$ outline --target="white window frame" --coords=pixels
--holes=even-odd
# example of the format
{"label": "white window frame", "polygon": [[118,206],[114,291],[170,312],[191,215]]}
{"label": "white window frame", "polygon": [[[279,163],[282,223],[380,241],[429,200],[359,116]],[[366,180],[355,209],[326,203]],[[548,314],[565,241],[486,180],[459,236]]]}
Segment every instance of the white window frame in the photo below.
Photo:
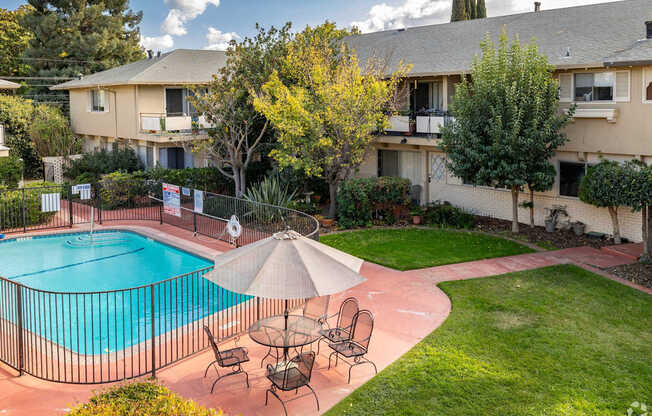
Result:
{"label": "white window frame", "polygon": [[[647,87],[651,82],[652,84],[652,66],[647,66],[649,67],[642,67],[642,103],[645,104],[652,104],[652,100],[648,100],[646,99],[647,91]],[[647,75],[649,71],[650,76],[648,77]]]}
{"label": "white window frame", "polygon": [[[109,112],[109,101],[107,97],[106,91],[101,89],[91,89],[88,95],[89,99],[88,112],[95,113],[105,113]],[[103,110],[93,110],[93,94],[96,93],[101,94],[103,106]]]}
{"label": "white window frame", "polygon": [[[583,105],[616,103],[616,71],[574,71],[572,75],[571,81],[572,85],[571,93],[572,97],[572,102],[577,103]],[[614,74],[613,75],[614,83],[612,87],[612,100],[600,100],[584,101],[580,101],[576,100],[575,83],[575,74],[588,74],[605,73],[610,72]]]}

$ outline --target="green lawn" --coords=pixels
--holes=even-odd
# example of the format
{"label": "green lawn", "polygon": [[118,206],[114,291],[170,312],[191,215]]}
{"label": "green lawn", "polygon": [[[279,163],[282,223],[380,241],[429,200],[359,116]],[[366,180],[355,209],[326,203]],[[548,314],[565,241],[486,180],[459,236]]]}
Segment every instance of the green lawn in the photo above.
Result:
{"label": "green lawn", "polygon": [[437,266],[441,265],[534,252],[534,250],[515,242],[498,237],[464,231],[441,229],[427,229],[408,228],[404,229],[370,229],[358,231],[332,234],[319,237],[321,242],[371,262],[400,270],[406,270]]}
{"label": "green lawn", "polygon": [[453,312],[442,325],[406,354],[329,411],[327,415],[367,415],[508,416],[626,415],[629,406],[634,400],[652,405],[652,296],[648,295],[571,265],[564,265],[488,278],[442,283],[441,288],[452,298]]}

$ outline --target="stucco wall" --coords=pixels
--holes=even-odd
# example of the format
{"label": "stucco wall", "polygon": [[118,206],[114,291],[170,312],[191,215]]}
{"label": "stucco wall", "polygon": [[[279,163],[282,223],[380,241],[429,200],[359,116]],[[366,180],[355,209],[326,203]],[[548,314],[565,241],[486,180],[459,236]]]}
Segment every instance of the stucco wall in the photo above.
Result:
{"label": "stucco wall", "polygon": [[70,113],[73,132],[80,135],[104,136],[111,137],[117,136],[123,138],[131,138],[136,136],[136,129],[135,86],[118,86],[109,88],[106,94],[108,105],[108,110],[104,112],[90,112],[90,89],[76,89],[70,91]]}

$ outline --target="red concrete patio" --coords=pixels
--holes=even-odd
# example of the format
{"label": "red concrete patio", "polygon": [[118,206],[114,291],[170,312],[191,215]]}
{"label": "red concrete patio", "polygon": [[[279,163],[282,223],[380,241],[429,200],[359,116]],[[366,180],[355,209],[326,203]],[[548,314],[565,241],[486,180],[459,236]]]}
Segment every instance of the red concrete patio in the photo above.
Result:
{"label": "red concrete patio", "polygon": [[[350,295],[359,298],[362,308],[370,309],[375,315],[376,324],[368,356],[378,367],[379,371],[394,361],[436,328],[446,319],[451,309],[450,299],[435,285],[442,281],[481,277],[565,263],[576,263],[589,268],[629,263],[632,259],[618,254],[582,247],[581,248],[521,255],[404,272],[397,271],[369,263],[364,264],[361,272],[368,281],[331,299],[330,314],[335,313],[341,301]],[[260,415],[282,415],[281,403],[272,398],[269,406],[265,407],[265,391],[269,385],[260,366],[260,361],[267,349],[252,343],[245,334],[238,344],[249,348],[252,361],[243,366],[249,372],[251,388],[246,388],[243,376],[230,377],[217,384],[214,395],[209,393],[215,372],[209,372],[209,378],[203,379],[204,369],[213,360],[211,351],[205,351],[157,372],[158,379],[172,390],[205,406],[220,408],[227,414]],[[0,415],[64,414],[69,407],[88,399],[93,391],[107,386],[69,385],[46,382],[27,376],[17,377],[16,373],[0,365]],[[346,383],[348,366],[342,365],[328,371],[328,347],[322,343],[322,353],[317,359],[311,383],[319,397],[322,412],[324,412],[374,375],[373,369],[370,365],[354,367],[351,385]],[[193,237],[192,232],[168,225],[142,221],[113,223],[104,228],[127,228],[205,256],[212,256],[230,248],[227,244],[205,237]],[[315,403],[311,395],[288,403],[288,412],[295,415],[317,414]],[[224,347],[231,347],[234,342],[227,342]],[[284,396],[297,397],[288,393]]]}

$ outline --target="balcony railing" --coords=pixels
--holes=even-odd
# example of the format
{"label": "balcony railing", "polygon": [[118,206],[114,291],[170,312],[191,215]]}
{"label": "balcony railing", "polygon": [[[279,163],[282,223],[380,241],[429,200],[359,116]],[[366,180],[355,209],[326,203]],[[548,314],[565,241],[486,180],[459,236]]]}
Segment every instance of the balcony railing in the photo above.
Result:
{"label": "balcony railing", "polygon": [[386,132],[408,135],[416,134],[422,136],[437,135],[441,133],[441,127],[454,119],[448,112],[436,110],[438,111],[431,111],[415,112],[405,115],[390,115],[390,126]]}
{"label": "balcony railing", "polygon": [[169,115],[165,113],[140,113],[140,128],[141,132],[154,134],[171,133],[199,133],[214,126],[205,119],[204,115],[197,115],[179,114]]}

